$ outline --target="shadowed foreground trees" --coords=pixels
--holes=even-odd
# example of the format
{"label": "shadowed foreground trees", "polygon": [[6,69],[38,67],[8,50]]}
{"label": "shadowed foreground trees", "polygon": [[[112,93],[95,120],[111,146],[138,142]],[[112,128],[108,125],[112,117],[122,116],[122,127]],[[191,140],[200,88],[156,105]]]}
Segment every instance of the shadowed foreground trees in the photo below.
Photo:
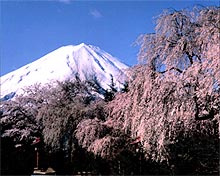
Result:
{"label": "shadowed foreground trees", "polygon": [[[51,157],[54,157],[62,163],[71,161],[77,144],[74,134],[77,125],[82,119],[98,117],[100,116],[100,119],[104,118],[102,111],[104,101],[103,101],[93,93],[93,88],[89,86],[87,82],[82,82],[77,76],[74,81],[58,82],[51,85],[42,86],[38,85],[33,86],[26,89],[23,95],[17,97],[13,100],[2,103],[1,126],[1,138],[4,139],[2,145],[7,147],[6,139],[10,139],[12,147],[15,146],[22,146],[23,150],[34,149],[32,143],[37,137],[41,137],[41,143],[45,146],[43,150],[45,150],[44,155],[48,152],[51,153]],[[57,166],[58,172],[63,171],[64,163],[60,167],[58,163],[53,163]],[[49,163],[45,163],[41,167],[45,169],[54,162]],[[30,173],[22,173],[26,175]]]}

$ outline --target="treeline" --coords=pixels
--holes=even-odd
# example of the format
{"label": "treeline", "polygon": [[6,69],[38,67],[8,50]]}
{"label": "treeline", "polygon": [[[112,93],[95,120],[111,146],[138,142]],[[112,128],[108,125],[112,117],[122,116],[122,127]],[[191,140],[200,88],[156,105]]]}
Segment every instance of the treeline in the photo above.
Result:
{"label": "treeline", "polygon": [[[141,47],[139,55],[140,64],[130,69],[128,82],[122,91],[117,92],[112,82],[109,90],[102,90],[97,80],[92,80],[84,82],[77,78],[74,82],[59,82],[56,87],[48,85],[43,87],[36,85],[26,89],[24,95],[17,97],[13,100],[2,103],[1,124],[2,157],[4,174],[29,174],[33,171],[34,163],[34,147],[33,142],[36,138],[40,139],[41,156],[45,156],[41,163],[42,168],[52,167],[60,174],[71,174],[84,171],[105,175],[111,174],[118,175],[159,175],[163,174],[186,175],[218,175],[219,171],[220,99],[220,47],[219,43],[220,31],[220,7],[213,7],[201,8],[195,7],[192,11],[182,10],[178,11],[172,10],[166,11],[158,18],[154,34],[144,34],[137,40]],[[15,168],[12,162],[16,162]],[[103,97],[99,96],[102,91]]]}

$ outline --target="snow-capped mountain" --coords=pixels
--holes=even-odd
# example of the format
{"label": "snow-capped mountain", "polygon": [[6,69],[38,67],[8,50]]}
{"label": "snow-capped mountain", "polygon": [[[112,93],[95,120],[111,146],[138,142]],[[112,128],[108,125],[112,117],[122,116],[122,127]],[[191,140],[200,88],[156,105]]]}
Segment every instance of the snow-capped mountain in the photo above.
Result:
{"label": "snow-capped mountain", "polygon": [[112,56],[98,47],[93,46],[82,43],[82,44],[74,46],[72,45],[62,47],[50,53],[35,61],[20,68],[1,77],[1,98],[8,99],[12,97],[16,94],[21,93],[23,88],[38,83],[44,84],[49,83],[56,80],[63,81],[67,79],[71,79],[77,75],[79,76],[81,80],[87,80],[91,79],[95,77],[100,83],[103,88],[107,89],[111,83],[113,78],[115,84],[118,89],[126,78],[126,75],[124,71],[129,67],[122,63]]}

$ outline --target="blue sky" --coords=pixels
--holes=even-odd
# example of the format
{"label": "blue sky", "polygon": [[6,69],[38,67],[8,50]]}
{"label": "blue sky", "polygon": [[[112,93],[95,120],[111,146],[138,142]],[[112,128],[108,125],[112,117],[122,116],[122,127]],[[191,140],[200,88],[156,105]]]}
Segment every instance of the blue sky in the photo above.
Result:
{"label": "blue sky", "polygon": [[219,6],[219,2],[214,0],[200,1],[166,1],[162,0],[158,1],[147,1],[149,0],[135,1],[128,0],[120,1],[115,1],[111,0],[107,1],[101,0],[92,1],[68,0],[29,1],[5,1],[0,0],[1,6],[1,76],[35,60],[60,47],[66,45],[76,45],[82,43],[91,44],[97,46],[106,51],[128,65],[135,65],[137,62],[137,55],[139,48],[132,45],[140,34],[154,32],[154,17],[159,15],[165,8],[173,8],[178,9],[189,8],[197,4],[205,6],[215,5]]}

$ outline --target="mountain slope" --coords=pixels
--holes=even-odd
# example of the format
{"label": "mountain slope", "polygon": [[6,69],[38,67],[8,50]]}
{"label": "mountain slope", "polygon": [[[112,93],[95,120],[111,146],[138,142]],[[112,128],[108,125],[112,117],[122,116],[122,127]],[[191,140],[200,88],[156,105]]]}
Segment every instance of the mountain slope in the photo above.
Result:
{"label": "mountain slope", "polygon": [[67,79],[71,79],[78,75],[81,80],[87,80],[95,78],[100,82],[103,88],[107,89],[111,83],[112,79],[118,88],[119,88],[126,78],[125,71],[128,67],[106,52],[97,47],[91,45],[87,45],[83,43],[82,44],[74,46],[71,45],[62,47],[50,53],[35,61],[20,68],[1,77],[1,98],[5,97],[6,100],[17,94],[21,93],[23,88],[38,83],[44,84],[49,83],[56,80],[63,81]]}

